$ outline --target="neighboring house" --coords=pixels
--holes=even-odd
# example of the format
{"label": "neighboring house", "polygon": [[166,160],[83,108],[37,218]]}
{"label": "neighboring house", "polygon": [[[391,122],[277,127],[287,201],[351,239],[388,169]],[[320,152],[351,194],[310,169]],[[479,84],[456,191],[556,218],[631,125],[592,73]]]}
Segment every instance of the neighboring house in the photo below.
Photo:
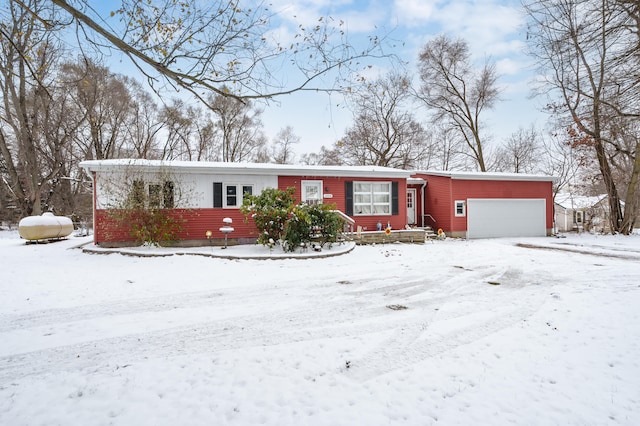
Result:
{"label": "neighboring house", "polygon": [[574,195],[565,193],[560,193],[555,196],[555,223],[557,232],[580,232],[584,231],[588,232],[592,231],[604,233],[609,231],[610,227],[609,222],[609,211],[608,198],[606,194],[591,196]]}
{"label": "neighboring house", "polygon": [[132,160],[90,160],[80,164],[91,175],[94,183],[94,243],[104,245],[126,244],[132,240],[125,229],[110,219],[108,212],[117,197],[142,191],[158,204],[179,214],[186,220],[180,238],[184,245],[206,244],[206,231],[212,231],[215,240],[225,237],[219,230],[225,217],[233,219],[234,232],[228,237],[238,243],[252,243],[257,237],[257,231],[251,222],[247,223],[239,210],[245,192],[256,195],[266,188],[294,188],[296,200],[309,203],[323,202],[334,204],[336,209],[353,219],[358,230],[373,231],[388,224],[394,229],[429,226],[443,230],[448,236],[474,238],[517,236],[542,236],[551,234],[553,222],[552,177],[515,174],[411,171],[375,166],[296,166],[292,165]]}

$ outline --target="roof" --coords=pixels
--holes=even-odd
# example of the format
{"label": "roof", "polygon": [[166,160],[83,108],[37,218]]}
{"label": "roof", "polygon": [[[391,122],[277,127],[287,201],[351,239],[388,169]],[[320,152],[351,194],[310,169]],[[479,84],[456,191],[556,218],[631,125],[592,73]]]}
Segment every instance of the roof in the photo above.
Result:
{"label": "roof", "polygon": [[416,174],[448,177],[452,179],[461,180],[482,180],[505,181],[546,181],[553,182],[557,181],[557,177],[545,175],[539,175],[519,173],[482,172],[447,171],[415,171]]}
{"label": "roof", "polygon": [[603,200],[607,198],[607,194],[602,194],[594,196],[589,196],[575,195],[567,193],[560,193],[556,195],[554,200],[556,204],[566,209],[579,209],[592,208]]}
{"label": "roof", "polygon": [[89,172],[112,171],[128,167],[138,168],[148,170],[170,170],[174,172],[193,173],[217,173],[235,175],[265,175],[288,176],[316,176],[339,177],[371,177],[394,178],[409,178],[413,171],[377,166],[329,166],[307,165],[288,165],[261,163],[202,162],[196,161],[170,161],[135,159],[112,159],[110,160],[90,160],[81,162],[80,166]]}
{"label": "roof", "polygon": [[426,180],[420,177],[412,177],[407,179],[407,184],[415,185],[419,185],[426,184]]}

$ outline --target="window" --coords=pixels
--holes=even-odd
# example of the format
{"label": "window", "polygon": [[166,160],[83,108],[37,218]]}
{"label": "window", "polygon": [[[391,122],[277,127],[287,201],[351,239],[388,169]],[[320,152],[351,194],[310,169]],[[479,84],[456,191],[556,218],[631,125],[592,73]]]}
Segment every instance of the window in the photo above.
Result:
{"label": "window", "polygon": [[144,181],[136,178],[133,182],[131,196],[131,203],[133,208],[139,208],[144,206],[145,196],[145,185]]}
{"label": "window", "polygon": [[301,183],[302,197],[302,202],[308,204],[317,204],[322,203],[322,181],[303,180]]}
{"label": "window", "polygon": [[214,182],[213,187],[213,208],[238,208],[242,205],[244,196],[246,194],[253,195],[253,185],[243,184],[224,184],[221,182]]}
{"label": "window", "polygon": [[456,200],[455,203],[455,216],[457,217],[461,217],[466,216],[466,202],[463,200]]}
{"label": "window", "polygon": [[143,208],[147,207],[153,209],[165,208],[167,209],[174,208],[174,183],[171,181],[165,181],[163,184],[153,183],[146,184],[142,179],[135,179],[132,184],[131,199],[131,207],[136,208]]}
{"label": "window", "polygon": [[166,181],[162,184],[149,184],[148,190],[149,192],[149,207],[155,209],[162,208],[169,209],[174,207],[174,183],[171,181]]}
{"label": "window", "polygon": [[353,182],[353,203],[355,215],[391,215],[392,187],[390,182]]}
{"label": "window", "polygon": [[233,207],[237,206],[237,200],[238,196],[237,192],[238,189],[236,185],[226,185],[225,195],[226,195],[225,201],[225,205],[228,207]]}
{"label": "window", "polygon": [[163,187],[163,204],[164,208],[169,209],[174,208],[175,204],[174,203],[174,183],[171,181],[165,181]]}
{"label": "window", "polygon": [[414,199],[415,191],[413,190],[408,190],[407,193],[407,208],[409,209],[413,209],[414,207]]}
{"label": "window", "polygon": [[157,209],[161,207],[162,201],[162,186],[158,184],[149,184],[149,207],[153,209]]}

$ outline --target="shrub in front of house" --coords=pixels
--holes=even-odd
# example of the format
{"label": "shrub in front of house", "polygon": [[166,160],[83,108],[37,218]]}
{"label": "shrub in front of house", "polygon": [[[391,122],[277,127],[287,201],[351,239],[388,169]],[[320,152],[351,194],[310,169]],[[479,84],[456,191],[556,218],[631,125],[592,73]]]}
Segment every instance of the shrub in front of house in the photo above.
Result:
{"label": "shrub in front of house", "polygon": [[123,230],[138,244],[158,246],[171,245],[177,241],[184,228],[185,221],[183,217],[184,209],[174,209],[178,204],[185,203],[190,191],[184,191],[178,179],[168,171],[163,169],[153,174],[149,173],[144,174],[134,168],[125,170],[123,175],[106,176],[101,184],[103,192],[107,195],[108,203],[108,218],[114,225],[114,229],[118,231]]}
{"label": "shrub in front of house", "polygon": [[302,246],[307,246],[315,242],[322,247],[326,244],[336,242],[342,227],[341,218],[332,211],[333,206],[321,204],[298,204],[294,197],[294,187],[284,190],[268,188],[259,195],[253,195],[245,194],[241,210],[247,222],[252,218],[258,231],[257,243],[270,247],[279,244],[284,251],[291,252]]}

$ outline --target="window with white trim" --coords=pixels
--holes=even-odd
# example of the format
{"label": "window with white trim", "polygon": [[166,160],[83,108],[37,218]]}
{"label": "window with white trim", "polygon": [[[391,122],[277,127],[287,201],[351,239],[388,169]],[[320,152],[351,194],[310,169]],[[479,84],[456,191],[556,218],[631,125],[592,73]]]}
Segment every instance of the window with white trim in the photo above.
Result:
{"label": "window with white trim", "polygon": [[253,193],[253,185],[241,184],[223,184],[223,207],[228,208],[241,208],[245,194],[252,195]]}
{"label": "window with white trim", "polygon": [[174,208],[174,183],[171,181],[165,181],[162,183],[147,183],[139,178],[133,181],[131,197],[132,205],[137,208],[146,207],[153,209],[158,209],[162,208],[167,209]]}
{"label": "window with white trim", "polygon": [[353,182],[353,193],[354,215],[391,215],[392,189],[391,182]]}
{"label": "window with white trim", "polygon": [[463,200],[457,200],[454,202],[455,216],[458,217],[462,217],[466,216],[466,202]]}
{"label": "window with white trim", "polygon": [[323,182],[320,180],[302,180],[301,182],[302,202],[308,204],[318,204],[322,203],[322,188]]}

